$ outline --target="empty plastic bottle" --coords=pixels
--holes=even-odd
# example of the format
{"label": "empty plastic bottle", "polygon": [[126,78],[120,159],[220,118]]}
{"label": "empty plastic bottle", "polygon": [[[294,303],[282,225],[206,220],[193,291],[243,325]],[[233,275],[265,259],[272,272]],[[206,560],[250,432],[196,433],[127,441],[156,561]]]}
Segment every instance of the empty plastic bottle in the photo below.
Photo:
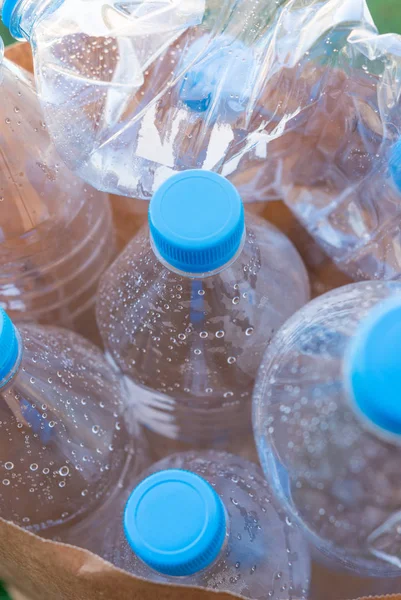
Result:
{"label": "empty plastic bottle", "polygon": [[190,452],[172,455],[155,464],[137,479],[135,487],[125,491],[129,497],[125,507],[121,501],[94,516],[92,529],[80,533],[83,545],[92,549],[117,566],[138,576],[149,580],[179,585],[196,586],[239,594],[247,598],[267,600],[271,598],[284,600],[307,599],[310,571],[309,549],[297,526],[292,523],[272,496],[260,467],[236,456],[224,453],[210,451],[203,453]]}
{"label": "empty plastic bottle", "polygon": [[98,324],[108,355],[128,378],[140,421],[156,434],[152,447],[158,455],[167,450],[166,438],[201,447],[242,448],[251,432],[251,400],[254,381],[265,348],[273,334],[285,319],[308,300],[309,289],[307,275],[301,259],[291,242],[270,224],[249,214],[245,223],[243,206],[238,192],[230,182],[215,173],[194,170],[175,175],[162,185],[150,201],[149,226],[137,235],[105,274],[100,283],[97,304]]}
{"label": "empty plastic bottle", "polygon": [[98,507],[111,500],[122,485],[127,485],[146,465],[145,450],[135,421],[130,414],[126,425],[124,419],[125,407],[122,380],[107,363],[99,349],[76,333],[59,328],[31,324],[23,325],[17,330],[5,312],[0,309],[0,516],[43,536],[63,539],[73,524],[80,523]]}
{"label": "empty plastic bottle", "polygon": [[305,532],[316,547],[318,556],[332,567],[344,569],[356,575],[382,577],[401,576],[401,473],[400,469],[401,451],[401,372],[399,363],[401,348],[401,284],[396,282],[363,282],[336,289],[314,300],[289,319],[276,335],[266,352],[255,387],[254,404],[254,423],[260,458],[266,475],[280,501],[304,527]]}
{"label": "empty plastic bottle", "polygon": [[99,341],[94,312],[95,295],[99,278],[110,262],[114,252],[114,238],[111,211],[107,196],[92,189],[64,167],[52,144],[42,119],[39,102],[29,75],[3,58],[3,47],[0,39],[0,300],[0,304],[14,320],[37,321],[46,324],[60,325],[78,330],[94,341]]}
{"label": "empty plastic bottle", "polygon": [[[111,0],[99,4],[96,0],[63,0],[51,5],[41,0],[0,0],[3,21],[15,37],[29,41],[33,48],[36,80],[43,106],[45,119],[60,154],[69,167],[98,189],[134,197],[149,198],[161,182],[175,172],[191,168],[220,169],[224,163],[231,161],[230,174],[242,156],[255,146],[255,136],[265,137],[266,117],[257,107],[265,81],[270,54],[267,49],[271,34],[271,23],[277,9],[285,0],[261,3],[257,0],[238,0],[222,3],[211,0],[160,0],[154,3],[143,0],[125,4]],[[261,164],[265,156],[262,151],[249,166],[250,178],[256,177],[255,166]]]}
{"label": "empty plastic bottle", "polygon": [[401,277],[400,243],[401,187],[401,140],[384,150],[380,160],[376,159],[377,165],[363,178],[349,183],[337,196],[322,189],[311,190],[307,193],[301,193],[289,186],[286,196],[287,203],[325,251],[343,271],[355,279],[397,279]]}

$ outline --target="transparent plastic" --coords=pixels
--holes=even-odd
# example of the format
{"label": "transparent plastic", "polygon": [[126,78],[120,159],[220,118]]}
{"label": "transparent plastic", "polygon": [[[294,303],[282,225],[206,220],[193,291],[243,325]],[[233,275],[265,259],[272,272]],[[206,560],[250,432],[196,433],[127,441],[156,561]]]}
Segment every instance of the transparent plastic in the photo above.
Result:
{"label": "transparent plastic", "polygon": [[45,324],[62,325],[79,331],[94,341],[99,341],[94,314],[94,303],[99,277],[109,264],[114,252],[114,237],[111,210],[107,196],[92,189],[64,166],[49,138],[30,76],[2,57],[3,48],[0,40],[0,304],[15,321],[38,321]]}
{"label": "transparent plastic", "polygon": [[138,478],[137,483],[152,473],[165,469],[176,468],[183,469],[196,473],[208,481],[223,501],[228,519],[226,541],[219,556],[210,566],[191,576],[177,577],[163,575],[151,569],[134,554],[125,537],[122,521],[124,504],[120,502],[115,505],[113,513],[105,511],[96,515],[96,522],[101,523],[102,537],[96,534],[95,527],[86,537],[86,530],[82,538],[83,544],[96,552],[117,566],[138,576],[149,580],[177,585],[198,586],[220,591],[230,592],[255,600],[306,600],[308,592],[310,575],[309,549],[297,526],[293,524],[274,499],[259,467],[252,463],[230,454],[210,451],[205,453],[190,452],[172,455],[153,465]]}
{"label": "transparent plastic", "polygon": [[65,161],[96,188],[147,199],[171,173],[189,168],[203,168],[216,171],[231,179],[246,201],[282,198],[343,271],[355,279],[396,278],[401,273],[399,231],[394,222],[394,212],[399,213],[400,197],[388,189],[386,167],[389,148],[400,136],[401,35],[379,35],[365,0],[229,0],[164,0],[157,2],[108,3],[60,1],[55,5],[44,0],[20,0],[11,20],[14,33],[30,40],[34,50],[36,76],[43,100],[45,119]]}
{"label": "transparent plastic", "polygon": [[251,402],[254,380],[265,349],[273,334],[286,319],[309,299],[309,285],[305,268],[295,248],[283,234],[263,220],[246,215],[246,237],[239,251],[232,261],[216,272],[197,276],[175,271],[156,256],[152,248],[147,227],[136,236],[104,275],[100,283],[97,304],[97,321],[108,356],[126,376],[138,417],[153,435],[152,449],[158,457],[176,446],[167,444],[167,438],[194,447],[217,447],[241,452],[251,439]]}
{"label": "transparent plastic", "polygon": [[401,446],[385,437],[357,413],[350,399],[344,375],[344,362],[348,345],[358,326],[372,307],[387,298],[401,295],[401,283],[376,281],[352,284],[332,291],[316,299],[296,313],[278,332],[267,350],[258,375],[254,395],[254,425],[259,454],[265,474],[278,499],[302,526],[305,533],[316,548],[316,556],[332,568],[343,569],[355,575],[381,578],[401,576],[400,532],[401,528],[401,476],[400,472]]}
{"label": "transparent plastic", "polygon": [[59,328],[29,324],[19,327],[21,346],[21,361],[8,383],[0,382],[0,472],[0,516],[38,534],[52,538],[73,541],[68,530],[77,522],[81,524],[94,510],[114,497],[120,487],[141,471],[147,463],[145,447],[135,420],[125,405],[126,392],[121,379],[107,363],[101,351],[87,340],[73,332]]}
{"label": "transparent plastic", "polygon": [[[18,0],[10,22],[13,35],[30,40],[34,53],[36,78],[43,103],[46,121],[60,153],[69,166],[97,188],[134,197],[150,198],[155,189],[174,172],[190,168],[203,168],[216,171],[233,180],[245,201],[264,200],[282,194],[282,179],[297,187],[306,181],[309,188],[324,188],[324,172],[329,170],[337,183],[348,184],[355,162],[360,176],[387,135],[392,135],[399,120],[395,111],[399,94],[400,38],[378,35],[364,0],[174,0],[118,2],[90,0]],[[283,176],[282,163],[293,166]],[[309,148],[299,153],[299,146]]]}

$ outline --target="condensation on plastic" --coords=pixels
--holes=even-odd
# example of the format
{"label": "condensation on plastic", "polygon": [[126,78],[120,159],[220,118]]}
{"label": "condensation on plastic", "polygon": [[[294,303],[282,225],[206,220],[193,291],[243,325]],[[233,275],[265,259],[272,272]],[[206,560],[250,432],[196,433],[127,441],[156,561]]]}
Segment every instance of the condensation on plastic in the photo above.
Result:
{"label": "condensation on plastic", "polygon": [[156,187],[173,172],[195,167],[215,170],[230,178],[239,187],[245,201],[267,200],[284,192],[292,198],[289,188],[295,185],[298,195],[314,184],[323,198],[355,182],[372,167],[372,157],[381,152],[397,128],[396,106],[399,88],[398,73],[401,54],[401,38],[378,35],[364,0],[132,0],[127,2],[88,0],[56,3],[37,17],[36,2],[27,0],[21,15],[15,10],[14,22],[30,39],[34,49],[36,77],[44,105],[46,122],[66,163],[97,188],[111,192],[148,199]]}

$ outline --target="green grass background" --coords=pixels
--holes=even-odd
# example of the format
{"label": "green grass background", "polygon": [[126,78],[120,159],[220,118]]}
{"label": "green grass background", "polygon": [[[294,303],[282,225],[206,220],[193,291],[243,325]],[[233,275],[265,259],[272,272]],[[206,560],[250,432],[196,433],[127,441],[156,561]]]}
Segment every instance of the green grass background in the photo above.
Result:
{"label": "green grass background", "polygon": [[[401,0],[368,0],[368,4],[376,24],[381,34],[392,32],[401,34]],[[6,46],[13,41],[7,30],[0,21],[0,34]],[[10,600],[4,588],[0,582],[0,600]]]}

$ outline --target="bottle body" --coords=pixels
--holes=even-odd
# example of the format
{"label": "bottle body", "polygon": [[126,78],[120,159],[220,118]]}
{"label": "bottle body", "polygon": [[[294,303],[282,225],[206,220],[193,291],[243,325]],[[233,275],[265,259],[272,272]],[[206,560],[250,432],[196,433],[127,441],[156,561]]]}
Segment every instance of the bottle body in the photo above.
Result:
{"label": "bottle body", "polygon": [[0,197],[2,201],[0,245],[0,304],[15,321],[36,321],[46,324],[62,325],[79,331],[94,341],[99,341],[94,315],[94,303],[99,277],[108,265],[114,253],[114,235],[111,210],[107,196],[92,189],[63,166],[50,140],[41,116],[40,106],[29,76],[4,59],[0,66],[0,84],[3,100],[0,109]]}
{"label": "bottle body", "polygon": [[[112,193],[149,199],[159,184],[171,173],[191,168],[220,169],[220,164],[229,163],[227,175],[236,170],[237,158],[248,152],[255,133],[264,127],[264,112],[259,105],[264,79],[259,75],[264,68],[263,61],[271,36],[271,26],[278,5],[272,3],[262,7],[252,0],[238,2],[235,10],[212,1],[194,0],[190,3],[180,0],[173,3],[164,1],[151,6],[146,2],[127,4],[123,10],[120,4],[110,1],[101,8],[96,3],[81,1],[78,6],[67,1],[45,6],[38,18],[38,7],[15,10],[11,25],[15,36],[28,38],[33,47],[36,79],[43,105],[45,120],[62,158],[71,169],[96,188]],[[247,164],[244,186],[244,200],[255,200],[257,188],[255,168],[260,165],[260,157],[255,154]]]}
{"label": "bottle body", "polygon": [[[100,552],[103,557],[124,570],[153,581],[178,585],[197,586],[235,593],[247,598],[266,599],[271,596],[286,600],[305,599],[308,593],[310,570],[308,549],[296,525],[292,524],[272,497],[260,468],[244,459],[225,453],[209,451],[204,453],[190,452],[172,455],[160,461],[143,473],[137,483],[149,475],[165,469],[181,469],[197,474],[210,483],[223,502],[227,518],[227,528],[226,539],[218,557],[211,565],[192,575],[176,577],[161,574],[151,569],[135,555],[125,538],[121,516],[116,509],[112,518],[104,516],[107,529],[103,533],[102,544],[94,548],[94,552]],[[85,544],[91,543],[89,535]]]}
{"label": "bottle body", "polygon": [[2,517],[43,536],[65,540],[69,528],[107,500],[124,481],[128,470],[135,471],[136,459],[142,469],[143,446],[134,420],[130,417],[125,425],[124,388],[120,379],[111,369],[98,348],[73,332],[59,328],[28,324],[20,326],[21,361],[12,377],[0,390],[0,402],[2,441],[0,445],[2,478],[1,509]]}
{"label": "bottle body", "polygon": [[306,272],[299,255],[286,237],[262,220],[248,215],[246,235],[240,250],[230,263],[210,276],[186,276],[168,268],[156,255],[151,246],[147,228],[142,230],[103,276],[99,290],[97,305],[97,320],[107,352],[129,380],[131,394],[140,421],[151,431],[160,436],[159,442],[154,441],[156,453],[158,442],[162,451],[168,439],[199,447],[232,448],[250,438],[250,406],[253,383],[263,352],[273,333],[288,316],[307,301],[309,290]]}
{"label": "bottle body", "polygon": [[263,360],[254,393],[254,422],[258,447],[264,470],[278,498],[303,526],[306,534],[315,546],[318,558],[333,568],[343,569],[362,577],[387,577],[400,575],[400,557],[397,548],[400,479],[398,465],[400,454],[399,446],[383,438],[362,419],[352,403],[344,378],[345,358],[349,342],[361,322],[372,308],[389,298],[400,296],[401,286],[396,282],[364,282],[339,288],[313,301],[291,318],[275,337]]}
{"label": "bottle body", "polygon": [[400,231],[398,222],[401,211],[401,193],[393,180],[386,160],[382,160],[382,164],[360,181],[356,181],[337,194],[328,195],[324,198],[319,192],[302,195],[294,191],[288,193],[287,202],[319,244],[342,271],[356,280],[375,279],[387,280],[400,278],[401,268],[398,252]]}

